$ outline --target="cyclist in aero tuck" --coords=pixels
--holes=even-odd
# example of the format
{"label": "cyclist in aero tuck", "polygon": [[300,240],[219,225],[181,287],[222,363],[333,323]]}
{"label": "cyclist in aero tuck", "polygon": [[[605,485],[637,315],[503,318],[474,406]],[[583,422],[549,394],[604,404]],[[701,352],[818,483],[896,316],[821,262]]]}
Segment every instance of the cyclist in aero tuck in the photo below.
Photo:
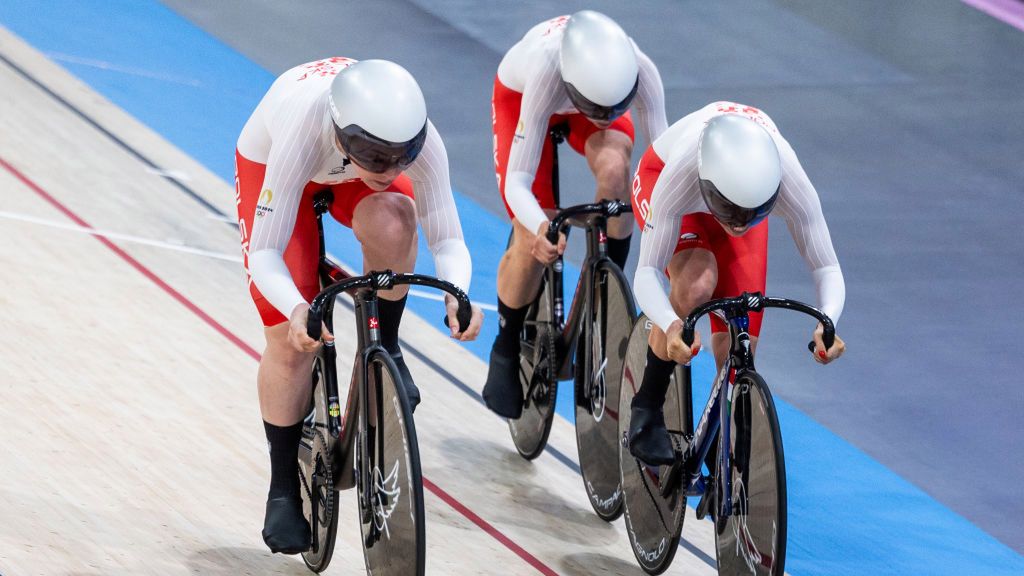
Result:
{"label": "cyclist in aero tuck", "polygon": [[[713,298],[736,296],[744,292],[765,291],[769,215],[774,209],[785,221],[801,254],[813,272],[820,307],[836,323],[846,300],[844,280],[816,192],[790,146],[767,115],[756,108],[730,102],[716,102],[686,116],[667,129],[642,156],[633,183],[633,211],[642,230],[640,259],[633,286],[640,307],[653,322],[642,385],[633,401],[628,443],[632,454],[651,465],[671,464],[675,458],[661,408],[675,363],[687,363],[700,349],[699,333],[690,348],[681,340],[682,320],[695,307]],[[720,368],[730,347],[726,324],[712,316],[712,350]],[[826,352],[819,324],[813,335],[815,359],[824,365],[842,355],[846,346],[839,337]],[[749,333],[755,347],[761,322],[761,313],[751,313]],[[666,272],[670,282],[667,290],[664,281]]]}
{"label": "cyclist in aero tuck", "polygon": [[[415,266],[418,221],[422,225],[440,277],[468,291],[471,275],[471,262],[452,195],[445,146],[428,117],[422,92],[410,73],[395,63],[381,60],[360,61],[337,57],[296,66],[278,77],[242,129],[236,149],[236,198],[243,253],[252,296],[265,326],[266,345],[257,376],[260,406],[270,450],[271,482],[262,537],[273,552],[298,553],[310,548],[310,528],[303,516],[297,465],[298,444],[309,399],[309,377],[317,343],[306,335],[308,301],[319,292],[317,225],[311,197],[323,189],[333,190],[332,217],[351,228],[362,246],[364,271],[380,269],[408,272]],[[379,321],[382,342],[401,372],[413,407],[421,397],[408,372],[398,344],[398,330],[407,297],[407,286],[380,292]],[[449,296],[446,305],[452,337],[464,341],[477,337],[483,314],[475,308],[469,329],[458,333],[457,303]],[[333,340],[325,328],[324,339]]]}
{"label": "cyclist in aero tuck", "polygon": [[[564,249],[564,235],[555,246],[544,237],[549,225],[547,210],[556,209],[551,186],[553,145],[548,135],[551,126],[567,124],[569,145],[585,156],[597,183],[596,200],[617,199],[628,203],[628,181],[635,126],[628,111],[634,100],[647,141],[651,142],[667,128],[662,80],[654,64],[612,19],[595,11],[582,11],[569,16],[561,16],[536,25],[506,54],[498,68],[492,99],[495,168],[499,187],[513,223],[513,239],[498,268],[499,333],[492,348],[488,375],[483,394],[488,407],[497,414],[512,419],[520,417],[523,401],[518,375],[519,336],[529,305],[539,289],[544,266],[553,262]],[[632,223],[623,218],[608,221],[608,256],[622,268],[628,255]]]}

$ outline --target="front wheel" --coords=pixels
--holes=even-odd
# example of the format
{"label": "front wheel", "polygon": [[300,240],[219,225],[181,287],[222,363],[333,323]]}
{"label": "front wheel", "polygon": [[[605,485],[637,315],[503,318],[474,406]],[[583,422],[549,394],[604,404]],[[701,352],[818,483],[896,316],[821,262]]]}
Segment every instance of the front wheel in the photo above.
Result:
{"label": "front wheel", "polygon": [[416,432],[404,386],[398,371],[390,357],[385,352],[373,354],[367,366],[366,398],[367,428],[360,431],[360,445],[365,447],[356,450],[356,468],[362,542],[367,573],[373,576],[422,576],[425,571],[425,530],[422,480]]}
{"label": "front wheel", "polygon": [[[751,369],[737,375],[732,397],[731,439],[727,448],[731,480],[730,494],[731,514],[716,521],[716,544],[719,574],[743,574],[777,576],[784,574],[787,522],[786,476],[781,434],[773,399],[763,378]],[[720,515],[720,504],[716,501],[715,512]],[[717,489],[721,495],[722,487],[719,482]]]}
{"label": "front wheel", "polygon": [[619,391],[624,360],[631,331],[636,318],[636,311],[629,285],[619,268],[610,262],[604,261],[595,267],[588,311],[585,317],[581,341],[576,353],[575,394],[575,424],[581,472],[588,498],[596,514],[606,521],[613,521],[622,514],[622,495],[618,457]]}
{"label": "front wheel", "polygon": [[[686,497],[682,482],[677,481],[662,496],[662,481],[669,479],[670,466],[648,466],[631,455],[626,440],[631,419],[631,403],[641,384],[646,363],[649,333],[653,324],[643,314],[634,325],[627,347],[621,381],[619,399],[619,458],[627,534],[636,559],[645,572],[659,575],[669,567],[677,550],[686,509]],[[670,383],[664,406],[666,425],[670,431],[682,431],[687,421],[684,416],[680,382],[682,370],[677,367]],[[682,442],[677,432],[673,437],[674,442]]]}

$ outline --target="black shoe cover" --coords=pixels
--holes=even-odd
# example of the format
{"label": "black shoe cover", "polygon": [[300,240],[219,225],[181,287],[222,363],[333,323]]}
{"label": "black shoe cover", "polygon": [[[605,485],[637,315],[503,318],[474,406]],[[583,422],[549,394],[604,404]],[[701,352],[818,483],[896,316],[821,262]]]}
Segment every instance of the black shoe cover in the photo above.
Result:
{"label": "black shoe cover", "polygon": [[311,532],[309,524],[303,514],[301,497],[295,495],[267,499],[265,522],[262,534],[265,543],[273,553],[295,554],[307,551],[311,548]]}
{"label": "black shoe cover", "polygon": [[524,401],[522,388],[519,378],[519,361],[518,354],[510,356],[496,349],[491,350],[487,379],[482,394],[488,408],[500,416],[511,419],[521,418]]}
{"label": "black shoe cover", "polygon": [[404,360],[402,353],[400,352],[390,354],[398,370],[405,387],[407,398],[409,402],[410,409],[414,412],[421,399],[420,391],[415,384],[410,372]]}
{"label": "black shoe cover", "polygon": [[651,409],[643,407],[633,406],[631,410],[631,421],[628,436],[628,442],[630,453],[645,463],[652,466],[673,464],[676,459],[672,444],[665,424],[663,411],[659,409]]}

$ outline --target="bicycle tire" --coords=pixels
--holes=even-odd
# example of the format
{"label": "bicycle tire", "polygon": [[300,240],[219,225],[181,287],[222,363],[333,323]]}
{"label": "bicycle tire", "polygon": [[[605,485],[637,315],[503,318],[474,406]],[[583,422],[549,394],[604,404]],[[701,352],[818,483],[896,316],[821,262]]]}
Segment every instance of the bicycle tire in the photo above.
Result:
{"label": "bicycle tire", "polygon": [[547,443],[554,417],[558,383],[557,376],[550,378],[549,373],[556,373],[557,369],[549,369],[549,363],[558,359],[550,357],[555,353],[555,340],[558,334],[545,304],[548,298],[548,286],[545,281],[537,298],[528,309],[521,341],[519,380],[523,390],[524,406],[520,418],[508,420],[509,430],[516,449],[525,460],[533,460],[543,452]]}
{"label": "bicycle tire", "polygon": [[[777,576],[784,574],[787,522],[787,503],[784,454],[778,420],[772,396],[763,378],[751,369],[737,374],[732,397],[732,429],[728,460],[732,474],[732,515],[716,521],[716,550],[720,574],[749,574]],[[719,480],[715,485],[716,495],[722,494]]]}
{"label": "bicycle tire", "polygon": [[[368,500],[371,509],[359,507],[360,529],[367,573],[372,576],[422,576],[425,572],[425,524],[422,476],[415,427],[404,386],[398,371],[389,355],[383,352],[371,354],[367,367],[367,389],[369,393],[366,402],[368,429],[364,431],[369,449],[365,464],[369,472],[370,486],[362,481],[357,482],[360,503]],[[361,474],[358,466],[365,463],[357,462],[357,474]]]}
{"label": "bicycle tire", "polygon": [[619,267],[609,261],[603,261],[595,268],[592,294],[576,355],[575,386],[575,423],[579,461],[585,489],[592,507],[597,515],[609,523],[622,515],[621,473],[618,458],[619,443],[618,420],[619,389],[626,349],[636,316],[636,310],[630,286]]}
{"label": "bicycle tire", "polygon": [[304,422],[299,451],[300,490],[303,501],[303,512],[310,525],[313,537],[311,549],[302,554],[303,561],[310,570],[317,573],[324,571],[330,563],[334,550],[338,525],[339,493],[336,488],[336,479],[333,475],[334,440],[328,432],[327,419],[328,406],[322,360],[319,356],[314,363],[312,375],[312,407]]}
{"label": "bicycle tire", "polygon": [[[645,365],[651,321],[641,314],[633,327],[626,351],[619,396],[619,458],[622,487],[624,516],[631,547],[641,568],[650,575],[662,574],[670,566],[677,551],[686,509],[686,496],[682,481],[665,496],[661,496],[660,479],[668,476],[669,466],[653,467],[647,466],[632,456],[626,441],[631,418],[631,402],[641,383]],[[682,410],[683,403],[679,396],[681,370],[677,368],[672,376],[665,402],[665,420],[669,430],[681,430],[685,422]],[[678,436],[673,436],[674,442],[682,441]]]}

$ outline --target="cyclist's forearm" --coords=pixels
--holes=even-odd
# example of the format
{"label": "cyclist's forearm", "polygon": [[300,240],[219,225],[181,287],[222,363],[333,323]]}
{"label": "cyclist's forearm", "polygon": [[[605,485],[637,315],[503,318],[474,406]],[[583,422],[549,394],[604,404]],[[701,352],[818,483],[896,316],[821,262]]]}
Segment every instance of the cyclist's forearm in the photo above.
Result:
{"label": "cyclist's forearm", "polygon": [[675,312],[667,295],[668,291],[664,273],[658,269],[650,266],[644,266],[637,269],[634,280],[634,292],[641,309],[656,325],[664,331],[668,331],[669,326],[674,322],[679,319]]}
{"label": "cyclist's forearm", "polygon": [[813,273],[819,305],[824,313],[837,325],[845,303],[845,283],[841,268],[836,264],[815,269]]}
{"label": "cyclist's forearm", "polygon": [[291,313],[297,305],[307,303],[297,288],[280,252],[268,249],[254,252],[249,255],[249,271],[254,282],[262,295],[282,314],[287,318],[291,317]]}
{"label": "cyclist's forearm", "polygon": [[430,248],[433,255],[436,270],[438,277],[454,284],[468,294],[472,273],[472,261],[467,247],[463,239],[451,238],[442,241]]}
{"label": "cyclist's forearm", "polygon": [[525,172],[511,171],[507,174],[505,186],[506,199],[516,219],[531,233],[536,233],[540,226],[548,220],[543,210],[532,192],[532,187],[534,176]]}

